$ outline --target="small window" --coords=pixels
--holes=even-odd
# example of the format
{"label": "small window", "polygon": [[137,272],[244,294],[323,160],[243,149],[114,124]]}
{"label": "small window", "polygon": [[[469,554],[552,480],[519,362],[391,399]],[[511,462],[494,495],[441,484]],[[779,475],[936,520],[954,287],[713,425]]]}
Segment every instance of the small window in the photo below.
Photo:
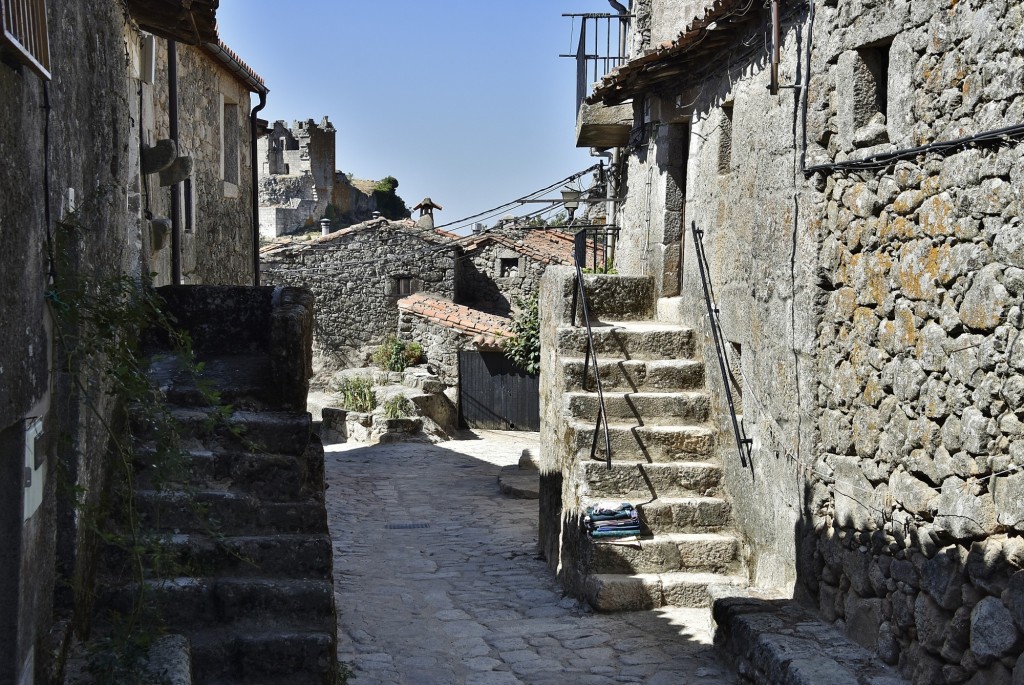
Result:
{"label": "small window", "polygon": [[0,0],[0,47],[10,48],[20,60],[45,80],[51,80],[48,38],[47,17],[45,0]]}
{"label": "small window", "polygon": [[413,293],[413,287],[412,278],[403,276],[395,278],[395,293],[399,296],[405,296]]}
{"label": "small window", "polygon": [[501,258],[499,266],[499,277],[511,277],[518,276],[519,270],[519,258]]}
{"label": "small window", "polygon": [[[867,47],[859,48],[858,52],[865,68],[866,94],[870,101],[866,103],[865,112],[878,113],[888,116],[888,91],[890,42]],[[867,123],[866,120],[857,122],[859,126]],[[868,119],[872,114],[867,114]]]}
{"label": "small window", "polygon": [[225,99],[223,105],[221,127],[222,155],[222,177],[226,184],[238,185],[240,173],[239,167],[240,139],[239,110],[238,104]]}
{"label": "small window", "polygon": [[184,216],[184,231],[191,234],[195,229],[195,188],[191,177],[184,179],[182,185]]}
{"label": "small window", "polygon": [[732,172],[733,126],[733,117],[734,111],[732,103],[722,106],[722,114],[720,126],[718,165],[719,174],[728,174]]}

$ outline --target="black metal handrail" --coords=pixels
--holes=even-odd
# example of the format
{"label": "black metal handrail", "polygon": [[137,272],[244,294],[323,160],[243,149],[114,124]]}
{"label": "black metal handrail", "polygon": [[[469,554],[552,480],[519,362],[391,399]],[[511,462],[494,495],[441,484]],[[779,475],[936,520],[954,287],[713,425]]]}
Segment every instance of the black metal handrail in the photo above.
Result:
{"label": "black metal handrail", "polygon": [[[587,336],[587,344],[583,369],[582,386],[586,391],[589,365],[593,360],[595,381],[599,405],[591,447],[590,458],[595,458],[599,430],[603,427],[607,468],[611,470],[611,460],[612,456],[605,403],[590,317],[586,297],[583,277],[588,247],[588,236],[593,234],[596,228],[583,228],[575,234],[573,257],[576,272],[572,306],[572,326],[576,325],[576,306],[580,304]],[[607,255],[607,247],[604,251],[605,272],[608,268]],[[595,272],[598,266],[597,251],[594,247]]]}
{"label": "black metal handrail", "polygon": [[709,323],[713,336],[719,366],[722,378],[734,433],[742,465],[747,467],[747,453],[752,440],[745,437],[739,422],[729,382],[727,367],[727,359],[722,343],[723,336],[719,317],[720,311],[714,303],[709,283],[710,279],[710,273],[707,257],[702,243],[703,231],[698,229],[695,222],[691,222],[695,251],[702,282],[705,302],[708,311]]}

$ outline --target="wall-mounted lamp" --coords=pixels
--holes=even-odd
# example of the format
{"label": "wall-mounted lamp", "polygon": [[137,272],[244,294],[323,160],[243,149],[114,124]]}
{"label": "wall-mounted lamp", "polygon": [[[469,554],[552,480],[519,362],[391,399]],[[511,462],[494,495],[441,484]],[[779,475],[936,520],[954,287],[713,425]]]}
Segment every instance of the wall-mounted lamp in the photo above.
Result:
{"label": "wall-mounted lamp", "polygon": [[580,191],[568,187],[561,189],[561,193],[564,207],[567,211],[569,221],[572,221],[576,210],[579,206]]}

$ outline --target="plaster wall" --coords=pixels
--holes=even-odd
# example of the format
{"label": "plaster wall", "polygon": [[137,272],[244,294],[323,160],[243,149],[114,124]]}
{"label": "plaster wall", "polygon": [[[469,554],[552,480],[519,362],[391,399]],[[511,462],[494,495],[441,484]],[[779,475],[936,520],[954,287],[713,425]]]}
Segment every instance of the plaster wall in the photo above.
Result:
{"label": "plaster wall", "polygon": [[[48,23],[53,78],[46,86],[51,109],[46,113],[43,81],[4,52],[0,68],[0,155],[5,161],[0,167],[0,286],[8,294],[0,313],[0,447],[6,475],[0,479],[0,535],[6,552],[0,557],[0,682],[46,681],[54,664],[48,635],[54,615],[57,561],[67,582],[86,565],[90,553],[76,524],[71,503],[56,493],[54,474],[61,463],[70,484],[84,487],[86,502],[96,503],[104,478],[103,458],[107,440],[96,415],[78,414],[85,407],[59,371],[68,360],[61,357],[45,295],[50,288],[47,237],[52,236],[55,256],[60,258],[56,276],[64,283],[82,277],[100,280],[120,273],[139,277],[142,267],[139,219],[137,82],[125,57],[138,37],[116,2],[97,2],[88,6],[78,3],[49,3]],[[49,475],[34,474],[42,485],[42,504],[28,520],[23,520],[25,427],[27,419],[42,417],[45,428],[37,443],[39,463]],[[79,597],[69,590],[56,602],[58,615],[65,615]],[[96,379],[99,416],[111,416],[102,392],[103,379]],[[69,216],[69,189],[74,189],[79,212]],[[47,202],[52,223],[46,225]]]}

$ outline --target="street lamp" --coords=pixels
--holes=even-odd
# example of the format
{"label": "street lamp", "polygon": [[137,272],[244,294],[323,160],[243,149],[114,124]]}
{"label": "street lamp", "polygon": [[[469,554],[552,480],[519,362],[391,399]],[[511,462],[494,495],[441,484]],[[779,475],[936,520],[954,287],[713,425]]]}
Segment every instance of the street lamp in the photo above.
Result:
{"label": "street lamp", "polygon": [[565,186],[561,191],[562,198],[564,207],[567,211],[568,215],[568,220],[572,222],[576,210],[579,206],[580,191]]}

